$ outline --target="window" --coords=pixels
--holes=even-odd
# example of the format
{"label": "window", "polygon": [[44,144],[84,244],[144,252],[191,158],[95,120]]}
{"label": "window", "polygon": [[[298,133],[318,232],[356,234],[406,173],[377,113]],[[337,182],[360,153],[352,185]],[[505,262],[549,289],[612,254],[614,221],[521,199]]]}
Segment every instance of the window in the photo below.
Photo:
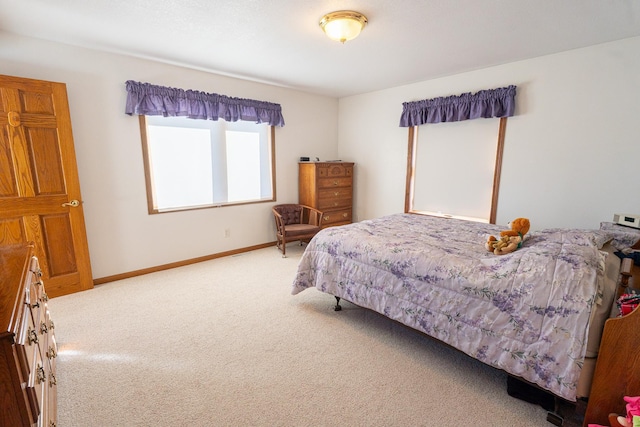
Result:
{"label": "window", "polygon": [[455,122],[409,128],[409,159],[407,171],[407,187],[405,193],[405,212],[450,217],[482,222],[495,223],[497,211],[497,204],[506,122],[507,118],[500,118],[499,121],[488,119]]}
{"label": "window", "polygon": [[274,157],[274,131],[272,126],[243,121],[233,122],[189,119],[182,117],[140,116],[149,212],[154,213],[269,201],[275,200]]}
{"label": "window", "polygon": [[[400,127],[409,127],[409,139],[405,201],[405,212],[433,214],[495,224],[507,116],[514,116],[516,85],[506,87],[456,95],[408,102],[403,103]],[[438,127],[428,126],[426,131],[428,142],[420,144],[422,153],[418,154],[418,129],[421,125],[441,123]],[[491,137],[495,130],[495,121],[475,120],[470,127],[467,121],[482,118],[499,118],[497,141]],[[495,160],[491,159],[494,152]]]}

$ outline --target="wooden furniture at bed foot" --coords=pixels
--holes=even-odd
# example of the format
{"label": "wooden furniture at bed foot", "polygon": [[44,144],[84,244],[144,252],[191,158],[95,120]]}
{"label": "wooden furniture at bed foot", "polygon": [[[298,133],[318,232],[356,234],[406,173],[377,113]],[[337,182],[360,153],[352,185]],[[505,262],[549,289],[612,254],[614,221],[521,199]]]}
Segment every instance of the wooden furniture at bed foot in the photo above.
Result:
{"label": "wooden furniture at bed foot", "polygon": [[33,254],[33,244],[0,245],[0,427],[34,426],[55,427],[57,422],[56,358],[57,350],[54,334],[54,325],[51,319],[47,303],[48,299],[41,278],[42,274],[37,259]]}
{"label": "wooden furniture at bed foot", "polygon": [[354,163],[346,162],[299,162],[299,203],[315,208],[323,212],[322,228],[332,226],[348,224],[352,222],[353,182],[353,173]]}
{"label": "wooden furniture at bed foot", "polygon": [[607,425],[610,413],[626,414],[624,396],[640,396],[640,329],[638,325],[640,321],[640,307],[628,315],[617,318],[612,318],[606,321],[604,329],[591,390],[589,397],[583,427],[591,423]]}

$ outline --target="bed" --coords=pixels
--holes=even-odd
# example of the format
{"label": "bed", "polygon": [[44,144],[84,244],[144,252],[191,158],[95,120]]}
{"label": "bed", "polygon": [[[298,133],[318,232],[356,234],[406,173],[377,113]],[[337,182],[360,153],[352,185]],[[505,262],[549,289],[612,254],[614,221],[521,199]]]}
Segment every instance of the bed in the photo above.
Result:
{"label": "bed", "polygon": [[487,251],[484,245],[489,235],[497,235],[506,227],[449,218],[408,214],[395,214],[380,218],[322,230],[309,244],[302,255],[292,289],[294,295],[312,287],[334,296],[337,300],[344,299],[364,308],[370,309],[439,340],[485,363],[538,386],[567,401],[575,402],[577,398],[588,394],[604,322],[612,314],[621,260],[612,254],[616,249],[610,245],[613,237],[609,230],[550,229],[532,232],[525,236],[523,247],[510,254],[498,256]]}

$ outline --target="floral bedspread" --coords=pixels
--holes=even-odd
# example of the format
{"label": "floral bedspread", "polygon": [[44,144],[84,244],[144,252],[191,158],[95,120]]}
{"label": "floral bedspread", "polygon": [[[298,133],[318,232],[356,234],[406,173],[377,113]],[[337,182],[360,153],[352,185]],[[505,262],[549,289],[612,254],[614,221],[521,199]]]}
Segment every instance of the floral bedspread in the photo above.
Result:
{"label": "floral bedspread", "polygon": [[612,236],[605,230],[550,229],[527,234],[522,248],[510,254],[498,256],[485,250],[484,245],[489,235],[496,235],[506,227],[458,220],[409,214],[397,214],[344,226],[328,228],[317,234],[307,247],[300,261],[292,291],[293,295],[312,287],[375,311],[445,342],[485,363],[536,384],[567,400],[576,401],[576,387],[585,353],[591,308],[596,302],[603,275],[605,254],[599,250]]}

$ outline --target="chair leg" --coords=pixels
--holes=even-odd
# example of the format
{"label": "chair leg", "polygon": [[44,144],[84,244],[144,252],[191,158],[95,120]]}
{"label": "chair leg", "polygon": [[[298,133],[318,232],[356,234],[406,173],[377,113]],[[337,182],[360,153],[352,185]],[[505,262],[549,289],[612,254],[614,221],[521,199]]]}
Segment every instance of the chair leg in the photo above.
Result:
{"label": "chair leg", "polygon": [[283,253],[282,257],[285,258],[286,258],[286,254],[285,256],[286,250],[286,242],[284,238],[278,235],[276,237],[276,245],[277,249],[281,251]]}

